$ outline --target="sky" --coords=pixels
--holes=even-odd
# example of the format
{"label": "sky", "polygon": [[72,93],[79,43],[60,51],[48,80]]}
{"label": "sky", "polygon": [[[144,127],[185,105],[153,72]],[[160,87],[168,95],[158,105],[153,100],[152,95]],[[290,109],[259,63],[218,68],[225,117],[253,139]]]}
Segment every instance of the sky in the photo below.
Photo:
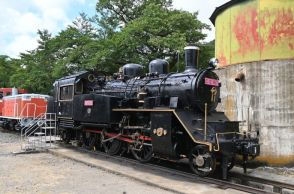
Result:
{"label": "sky", "polygon": [[[38,40],[37,31],[39,29],[46,29],[54,35],[64,29],[82,12],[86,13],[89,17],[95,15],[95,5],[98,0],[0,0],[0,55],[7,55],[14,58],[19,57],[19,53],[34,49],[37,47],[37,38]],[[192,12],[199,11],[198,19],[203,22],[211,25],[212,31],[208,32],[208,36],[205,41],[209,41],[214,39],[214,29],[209,19],[215,8],[228,1],[229,0],[174,0],[173,4],[175,8]]]}

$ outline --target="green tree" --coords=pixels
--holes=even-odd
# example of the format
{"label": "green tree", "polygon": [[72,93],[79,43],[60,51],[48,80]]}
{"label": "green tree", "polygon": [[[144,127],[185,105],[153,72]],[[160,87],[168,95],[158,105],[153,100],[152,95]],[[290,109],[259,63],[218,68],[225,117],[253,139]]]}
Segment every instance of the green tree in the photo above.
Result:
{"label": "green tree", "polygon": [[173,67],[177,60],[176,54],[178,51],[183,52],[183,47],[189,43],[198,43],[206,37],[206,35],[202,33],[202,30],[209,29],[208,25],[201,22],[197,19],[197,13],[191,13],[179,10],[171,9],[171,1],[143,0],[133,2],[129,0],[111,1],[113,0],[104,0],[97,3],[97,10],[102,16],[99,21],[101,23],[107,23],[112,24],[105,29],[112,29],[111,35],[107,36],[108,48],[103,50],[103,53],[108,57],[100,56],[100,59],[107,58],[111,58],[110,63],[119,64],[123,64],[132,62],[137,63],[146,64],[153,59],[158,58],[167,58]]}
{"label": "green tree", "polygon": [[52,75],[53,66],[54,58],[50,49],[50,45],[51,35],[47,30],[38,30],[39,39],[38,42],[38,47],[34,50],[30,51],[26,53],[21,53],[21,58],[16,61],[18,68],[15,74],[11,78],[11,82],[18,86],[18,87],[22,87],[27,89],[31,92],[43,93],[47,93],[49,92],[53,82]]}
{"label": "green tree", "polygon": [[207,43],[203,43],[199,45],[200,50],[199,63],[199,68],[206,68],[208,65],[209,60],[214,57],[215,57],[215,40],[211,41]]}
{"label": "green tree", "polygon": [[63,30],[55,37],[50,41],[51,50],[54,54],[55,58],[53,77],[60,77],[77,71],[94,68],[98,62],[95,60],[95,56],[101,47],[99,43],[98,33],[89,20],[86,15],[82,13],[75,21],[64,30]]}
{"label": "green tree", "polygon": [[13,71],[13,67],[11,63],[12,59],[9,57],[5,55],[0,55],[0,87],[10,87],[11,85],[11,83],[9,81],[10,76]]}
{"label": "green tree", "polygon": [[[77,71],[89,69],[94,69],[103,70],[111,73],[117,71],[119,66],[129,63],[137,63],[146,65],[152,60],[156,58],[163,58],[169,61],[173,70],[177,69],[176,65],[178,52],[182,57],[184,52],[183,48],[190,43],[198,45],[201,49],[200,62],[200,66],[205,67],[209,58],[213,56],[214,51],[214,43],[202,43],[206,35],[202,31],[210,27],[197,19],[197,13],[192,13],[172,8],[172,0],[99,0],[96,6],[97,13],[95,17],[89,18],[86,14],[82,13],[66,28],[53,37],[47,30],[38,30],[39,39],[37,48],[31,51],[21,54],[21,59],[12,59],[0,57],[0,62],[2,70],[0,76],[0,81],[6,80],[10,80],[9,85],[21,87],[28,89],[32,92],[43,93],[48,93],[54,80]],[[183,59],[181,57],[180,70],[184,70]],[[7,71],[11,71],[11,67],[14,73],[9,77]]]}
{"label": "green tree", "polygon": [[100,36],[106,38],[113,35],[115,32],[120,30],[126,26],[130,22],[140,17],[143,13],[146,7],[151,4],[157,4],[165,8],[170,8],[172,5],[172,0],[116,0],[99,0],[96,6],[97,14],[95,20],[98,24],[99,28]]}

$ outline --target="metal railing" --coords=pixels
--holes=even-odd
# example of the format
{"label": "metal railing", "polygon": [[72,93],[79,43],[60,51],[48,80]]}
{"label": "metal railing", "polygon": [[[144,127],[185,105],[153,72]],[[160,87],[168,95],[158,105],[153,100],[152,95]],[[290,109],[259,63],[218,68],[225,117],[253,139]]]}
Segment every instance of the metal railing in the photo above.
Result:
{"label": "metal railing", "polygon": [[[21,149],[24,150],[28,150],[45,149],[52,146],[52,142],[59,139],[58,138],[56,124],[56,114],[54,113],[43,113],[31,120],[25,125],[21,128]],[[54,136],[54,139],[51,138]]]}

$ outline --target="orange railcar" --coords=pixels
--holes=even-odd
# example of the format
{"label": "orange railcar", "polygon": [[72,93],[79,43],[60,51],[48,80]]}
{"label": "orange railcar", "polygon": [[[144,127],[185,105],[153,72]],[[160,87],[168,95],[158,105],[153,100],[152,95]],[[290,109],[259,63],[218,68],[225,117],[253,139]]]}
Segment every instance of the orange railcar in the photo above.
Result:
{"label": "orange railcar", "polygon": [[0,116],[2,116],[3,112],[3,106],[4,108],[3,100],[2,98],[6,96],[8,96],[12,95],[12,91],[15,90],[16,90],[18,94],[26,94],[27,92],[28,91],[24,89],[8,88],[0,88]]}
{"label": "orange railcar", "polygon": [[34,118],[39,115],[43,113],[46,113],[47,109],[47,104],[49,96],[48,95],[32,94],[22,94],[18,95],[10,96],[3,97],[3,102],[2,117],[19,119],[24,118]]}
{"label": "orange railcar", "polygon": [[0,100],[0,116],[2,116],[3,104],[3,100],[1,98]]}

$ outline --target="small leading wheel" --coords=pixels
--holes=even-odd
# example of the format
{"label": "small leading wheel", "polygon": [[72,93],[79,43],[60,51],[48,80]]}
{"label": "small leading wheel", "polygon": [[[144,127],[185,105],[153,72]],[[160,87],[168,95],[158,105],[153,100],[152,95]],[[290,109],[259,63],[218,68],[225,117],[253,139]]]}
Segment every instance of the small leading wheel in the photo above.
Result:
{"label": "small leading wheel", "polygon": [[121,150],[122,146],[122,142],[121,141],[117,139],[113,139],[109,138],[110,139],[105,138],[105,136],[103,132],[101,135],[101,141],[102,147],[103,147],[105,152],[110,155],[114,155],[118,154]]}
{"label": "small leading wheel", "polygon": [[192,171],[198,175],[202,177],[208,176],[212,174],[214,171],[216,167],[216,160],[213,154],[209,152],[207,147],[202,145],[196,145],[191,151],[189,157],[189,164]]}
{"label": "small leading wheel", "polygon": [[134,158],[143,163],[149,162],[152,159],[153,155],[153,151],[152,146],[146,145],[143,144],[143,142],[140,142],[130,145],[130,149],[132,154],[134,157]]}
{"label": "small leading wheel", "polygon": [[70,140],[71,140],[71,136],[69,132],[67,131],[62,131],[61,133],[61,137],[62,141],[66,143],[67,144],[69,144]]}

